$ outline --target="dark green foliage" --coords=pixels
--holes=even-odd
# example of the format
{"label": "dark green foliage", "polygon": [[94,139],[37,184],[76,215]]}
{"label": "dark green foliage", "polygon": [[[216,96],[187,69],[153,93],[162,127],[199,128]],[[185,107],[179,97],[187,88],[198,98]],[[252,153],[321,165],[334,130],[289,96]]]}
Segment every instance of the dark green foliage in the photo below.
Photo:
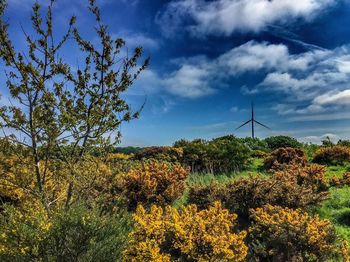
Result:
{"label": "dark green foliage", "polygon": [[245,137],[247,138],[242,138],[240,139],[243,143],[245,145],[252,151],[256,151],[269,152],[270,150],[266,141],[258,138]]}
{"label": "dark green foliage", "polygon": [[[13,207],[7,206],[4,211],[0,216],[0,220],[1,232],[5,232],[13,235],[4,242],[1,238],[0,243],[13,252],[12,253],[4,252],[0,256],[0,261],[105,261],[120,261],[122,252],[127,241],[127,236],[131,229],[130,219],[128,214],[123,211],[114,211],[113,213],[103,214],[97,207],[90,207],[88,208],[83,205],[73,205],[68,211],[64,210],[56,212],[50,219],[50,226],[44,224],[40,227],[40,216],[38,213],[36,218],[20,218],[13,220],[18,216]],[[46,228],[44,231],[42,227]]]}
{"label": "dark green foliage", "polygon": [[283,147],[299,148],[303,145],[294,138],[287,136],[271,136],[273,137],[266,138],[265,141],[270,149],[273,150]]}
{"label": "dark green foliage", "polygon": [[350,147],[350,140],[339,140],[337,143],[337,145],[346,146],[346,147]]}
{"label": "dark green foliage", "polygon": [[113,151],[113,153],[118,153],[129,154],[133,154],[137,153],[143,149],[140,147],[135,147],[129,146],[127,147],[116,147]]}
{"label": "dark green foliage", "polygon": [[190,142],[183,140],[177,141],[174,145],[174,147],[178,147],[183,149],[183,164],[187,166],[191,167],[192,172],[214,173],[215,174],[222,173],[235,172],[244,169],[248,163],[251,151],[240,139],[235,137],[232,134],[227,136],[221,137],[208,141],[197,139]]}

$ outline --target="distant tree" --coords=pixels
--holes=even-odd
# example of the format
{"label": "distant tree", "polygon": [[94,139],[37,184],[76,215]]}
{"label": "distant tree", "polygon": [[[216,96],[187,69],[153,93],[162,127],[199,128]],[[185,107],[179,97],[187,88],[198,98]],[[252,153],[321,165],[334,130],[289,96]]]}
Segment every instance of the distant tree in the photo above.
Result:
{"label": "distant tree", "polygon": [[[125,42],[121,39],[114,39],[108,31],[107,26],[101,23],[100,10],[93,0],[89,0],[89,8],[96,20],[97,44],[89,42],[82,37],[75,25],[76,18],[72,16],[68,24],[68,29],[59,41],[53,31],[53,7],[56,0],[50,0],[46,15],[41,15],[41,7],[37,2],[33,5],[31,18],[34,34],[29,35],[24,32],[27,45],[26,53],[16,49],[8,34],[8,25],[5,20],[4,15],[6,3],[2,0],[0,6],[1,19],[0,24],[0,56],[8,68],[6,84],[13,102],[11,106],[1,106],[0,111],[1,126],[5,138],[29,149],[35,166],[36,188],[34,193],[39,196],[47,208],[50,204],[45,194],[45,178],[48,164],[53,152],[59,155],[71,170],[69,186],[67,190],[66,205],[69,206],[73,190],[76,164],[88,153],[90,147],[119,142],[120,135],[119,131],[114,137],[110,134],[117,130],[122,122],[137,118],[141,109],[134,112],[121,96],[134,82],[142,71],[148,66],[149,58],[139,65],[139,61],[142,55],[142,48],[136,48],[131,56],[121,52]],[[84,65],[75,71],[60,56],[61,47],[72,37],[85,57]]]}
{"label": "distant tree", "polygon": [[[322,146],[329,147],[331,147],[335,145],[331,140],[329,136],[325,136],[327,137],[320,142],[322,142]],[[340,144],[341,146],[341,143]]]}
{"label": "distant tree", "polygon": [[265,141],[270,149],[272,150],[283,147],[299,148],[302,147],[302,144],[295,139],[295,138],[287,136],[271,136],[273,137],[266,138]]}
{"label": "distant tree", "polygon": [[135,147],[129,146],[127,147],[116,147],[113,151],[113,153],[117,153],[130,154],[134,154],[142,150],[142,148],[140,147]]}

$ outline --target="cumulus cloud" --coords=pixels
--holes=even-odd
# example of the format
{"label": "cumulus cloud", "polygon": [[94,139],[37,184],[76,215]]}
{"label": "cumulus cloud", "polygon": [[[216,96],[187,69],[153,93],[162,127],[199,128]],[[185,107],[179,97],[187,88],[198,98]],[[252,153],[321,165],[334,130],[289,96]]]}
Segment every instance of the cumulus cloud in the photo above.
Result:
{"label": "cumulus cloud", "polygon": [[301,18],[307,21],[311,20],[321,12],[330,6],[335,4],[337,0],[271,0],[216,0],[212,1],[198,0],[174,0],[167,4],[166,8],[158,14],[157,20],[167,34],[169,33],[169,27],[173,31],[187,24],[190,31],[199,36],[212,34],[217,35],[230,35],[234,32],[257,32],[265,29],[268,25],[275,24],[282,24],[286,22],[290,22]]}
{"label": "cumulus cloud", "polygon": [[[246,94],[255,94],[261,92],[276,92],[283,93],[285,98],[294,102],[303,102],[304,107],[292,109],[288,108],[289,113],[305,114],[322,112],[331,106],[331,101],[338,105],[347,103],[350,92],[344,92],[350,87],[346,85],[350,79],[350,46],[345,46],[331,50],[312,50],[297,54],[291,54],[287,46],[280,44],[273,44],[266,42],[250,41],[240,46],[236,47],[212,59],[202,56],[178,59],[173,63],[178,68],[167,74],[158,74],[154,71],[147,73],[145,81],[154,86],[153,91],[161,88],[172,95],[190,98],[196,98],[214,94],[220,86],[232,79],[246,73],[266,73],[259,84],[251,88],[244,86],[240,89]],[[286,110],[276,109],[281,114]],[[333,93],[329,93],[332,87]],[[321,96],[326,94],[325,99]]]}
{"label": "cumulus cloud", "polygon": [[203,96],[208,95],[214,93],[214,89],[211,88],[209,84],[208,77],[210,77],[209,71],[203,68],[197,66],[189,65],[183,65],[180,69],[170,75],[164,82],[169,92],[175,95],[183,97],[194,98]]}

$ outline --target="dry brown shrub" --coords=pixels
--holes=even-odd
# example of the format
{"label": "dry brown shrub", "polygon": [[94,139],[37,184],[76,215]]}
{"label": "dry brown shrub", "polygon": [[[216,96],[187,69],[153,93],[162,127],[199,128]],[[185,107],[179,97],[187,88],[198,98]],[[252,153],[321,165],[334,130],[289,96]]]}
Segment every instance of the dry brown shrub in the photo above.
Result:
{"label": "dry brown shrub", "polygon": [[270,153],[264,160],[264,167],[268,170],[281,170],[285,168],[290,165],[296,165],[305,166],[307,163],[307,159],[305,154],[303,150],[295,148],[288,147],[286,148],[279,148]]}
{"label": "dry brown shrub", "polygon": [[350,162],[350,148],[345,146],[337,145],[336,146],[328,147],[323,147],[317,150],[314,155],[313,162],[320,164],[329,165],[343,165],[346,163]]}

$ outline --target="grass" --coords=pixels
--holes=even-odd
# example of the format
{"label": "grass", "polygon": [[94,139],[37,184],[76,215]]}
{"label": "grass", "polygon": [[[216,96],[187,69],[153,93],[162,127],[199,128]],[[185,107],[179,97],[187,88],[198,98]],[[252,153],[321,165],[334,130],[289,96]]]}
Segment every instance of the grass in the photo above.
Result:
{"label": "grass", "polygon": [[320,217],[326,219],[330,220],[334,225],[338,234],[342,238],[346,240],[350,243],[350,187],[346,186],[342,188],[332,188],[330,191],[330,199],[324,202],[321,207],[316,210]]}
{"label": "grass", "polygon": [[226,174],[222,174],[218,175],[203,173],[191,173],[187,180],[187,184],[188,186],[199,185],[207,185],[213,182],[226,183],[239,178],[243,177],[247,177],[251,175],[261,174],[263,175],[267,175],[266,171],[263,170],[263,159],[253,158],[250,160],[250,164],[248,168],[242,171],[238,172],[234,172]]}
{"label": "grass", "polygon": [[326,170],[326,177],[329,178],[334,176],[339,177],[341,177],[345,172],[349,172],[350,170],[350,165],[348,164],[349,165],[339,166],[328,166]]}

